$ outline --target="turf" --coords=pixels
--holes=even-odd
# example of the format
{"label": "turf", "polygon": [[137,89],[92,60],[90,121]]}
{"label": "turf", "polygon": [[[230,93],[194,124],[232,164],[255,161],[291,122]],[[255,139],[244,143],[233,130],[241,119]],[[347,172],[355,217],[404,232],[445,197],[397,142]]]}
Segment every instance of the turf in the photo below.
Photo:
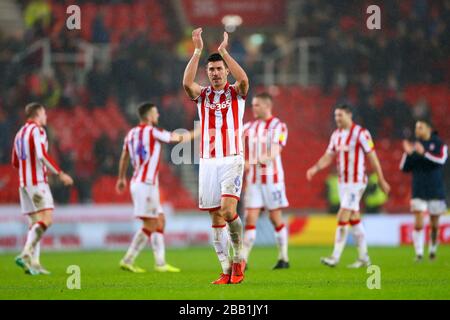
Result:
{"label": "turf", "polygon": [[[209,283],[219,275],[219,265],[212,248],[197,248],[169,250],[167,254],[169,262],[183,269],[180,274],[161,274],[151,270],[144,274],[132,274],[118,269],[118,262],[124,253],[113,251],[61,252],[44,252],[41,257],[42,263],[53,272],[51,276],[28,276],[14,264],[14,254],[0,254],[0,299],[189,299],[436,299],[450,299],[450,247],[440,246],[438,259],[432,263],[427,259],[418,264],[413,262],[413,251],[412,247],[390,248],[370,248],[373,263],[379,266],[381,271],[381,289],[368,289],[366,283],[369,276],[366,269],[353,270],[347,269],[346,265],[352,262],[356,254],[354,247],[347,248],[339,266],[332,269],[319,264],[319,257],[330,253],[331,247],[296,247],[290,248],[291,269],[272,271],[276,256],[276,248],[264,247],[256,247],[252,253],[245,282],[239,285],[214,286]],[[66,272],[68,265],[79,265],[81,272],[81,290],[69,290],[65,284],[69,276]],[[137,264],[150,269],[153,262],[152,254],[148,250],[139,257]]]}

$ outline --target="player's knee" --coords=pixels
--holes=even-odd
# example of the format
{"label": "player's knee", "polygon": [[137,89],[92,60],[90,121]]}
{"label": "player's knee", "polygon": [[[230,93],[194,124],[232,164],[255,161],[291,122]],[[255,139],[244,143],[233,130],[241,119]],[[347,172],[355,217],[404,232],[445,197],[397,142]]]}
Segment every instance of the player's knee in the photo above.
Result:
{"label": "player's knee", "polygon": [[231,209],[230,207],[223,207],[218,211],[220,212],[220,216],[224,218],[225,220],[229,220],[233,219],[236,213],[236,211]]}

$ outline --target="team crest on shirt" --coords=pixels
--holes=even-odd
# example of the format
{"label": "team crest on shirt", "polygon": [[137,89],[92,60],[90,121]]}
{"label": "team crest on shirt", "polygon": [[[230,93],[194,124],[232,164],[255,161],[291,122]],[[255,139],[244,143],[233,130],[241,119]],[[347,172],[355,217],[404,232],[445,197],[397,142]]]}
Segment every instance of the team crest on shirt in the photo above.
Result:
{"label": "team crest on shirt", "polygon": [[435,148],[435,144],[433,143],[431,143],[429,147],[430,151],[433,151]]}

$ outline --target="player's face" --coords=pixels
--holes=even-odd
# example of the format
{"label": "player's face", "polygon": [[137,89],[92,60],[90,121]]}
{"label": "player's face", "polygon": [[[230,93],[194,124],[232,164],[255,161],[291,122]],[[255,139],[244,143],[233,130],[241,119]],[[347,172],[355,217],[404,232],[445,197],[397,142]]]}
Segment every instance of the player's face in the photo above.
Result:
{"label": "player's face", "polygon": [[37,111],[36,118],[37,122],[42,126],[46,126],[47,124],[47,116],[45,108],[41,108]]}
{"label": "player's face", "polygon": [[256,98],[256,97],[252,99],[252,108],[253,114],[255,118],[261,119],[266,117],[270,110],[270,104],[269,102],[264,100],[265,99]]}
{"label": "player's face", "polygon": [[158,123],[160,114],[159,113],[157,108],[155,107],[154,107],[149,111],[148,118],[149,116],[149,120],[153,125],[157,125]]}
{"label": "player's face", "polygon": [[228,68],[226,68],[224,62],[222,61],[217,61],[215,62],[209,62],[207,66],[207,72],[210,82],[214,88],[219,88],[225,85],[227,81],[227,79],[229,72]]}
{"label": "player's face", "polygon": [[352,116],[351,113],[345,111],[340,109],[336,109],[335,112],[335,121],[338,128],[345,128],[349,127],[352,120]]}
{"label": "player's face", "polygon": [[419,121],[417,121],[415,127],[415,134],[416,138],[420,139],[424,139],[429,135],[431,130],[427,124],[423,122]]}

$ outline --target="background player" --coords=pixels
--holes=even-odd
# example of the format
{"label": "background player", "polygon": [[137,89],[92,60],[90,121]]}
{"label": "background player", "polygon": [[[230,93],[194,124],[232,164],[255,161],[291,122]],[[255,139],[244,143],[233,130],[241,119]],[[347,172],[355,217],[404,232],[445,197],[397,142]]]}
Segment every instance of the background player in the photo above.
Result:
{"label": "background player", "polygon": [[47,175],[47,168],[58,177],[65,186],[73,185],[73,179],[62,171],[55,162],[48,154],[48,142],[46,132],[44,128],[47,123],[47,116],[45,108],[42,104],[32,102],[25,107],[25,113],[27,121],[16,134],[12,154],[12,163],[14,167],[18,169],[20,181],[19,193],[22,213],[28,216],[29,224],[29,229],[24,247],[20,255],[16,257],[16,264],[21,267],[28,273],[33,275],[40,274],[50,274],[47,270],[40,265],[40,240],[45,232],[52,225],[52,215],[54,207],[53,198],[48,184]]}
{"label": "background player", "polygon": [[310,181],[316,173],[330,165],[335,157],[337,158],[337,163],[339,179],[339,188],[340,208],[338,214],[338,224],[335,237],[334,250],[331,257],[321,258],[321,262],[326,265],[333,267],[338,264],[345,245],[348,233],[348,224],[352,225],[352,233],[357,244],[359,257],[357,261],[348,267],[357,268],[370,265],[370,261],[367,250],[367,245],[365,237],[365,231],[362,224],[359,210],[360,200],[366,187],[367,181],[367,177],[365,171],[365,154],[367,156],[378,177],[379,184],[383,192],[388,194],[390,190],[390,186],[385,179],[378,158],[374,149],[374,145],[370,133],[365,129],[353,122],[351,109],[348,105],[343,104],[336,107],[334,112],[337,128],[332,134],[329,145],[325,153],[314,166],[307,171],[307,179]]}
{"label": "background player", "polygon": [[[196,102],[201,123],[201,142],[199,174],[199,209],[210,211],[213,231],[213,243],[223,271],[219,278],[212,284],[242,283],[244,276],[243,271],[244,267],[241,253],[242,247],[242,223],[237,213],[237,204],[241,193],[244,164],[242,134],[242,122],[245,106],[245,100],[249,86],[248,78],[245,72],[226,50],[228,43],[228,34],[224,31],[224,38],[216,53],[209,56],[206,70],[210,83],[209,87],[202,87],[194,81],[203,47],[202,28],[197,28],[192,34],[195,51],[186,68],[183,79],[183,86],[188,96]],[[231,263],[228,249],[229,235],[231,239],[234,254]],[[230,72],[236,81],[233,85],[229,84],[227,79]]]}
{"label": "background player", "polygon": [[439,216],[447,211],[445,199],[445,191],[443,167],[448,157],[448,148],[433,130],[431,122],[427,120],[421,120],[416,122],[415,129],[415,134],[417,141],[414,143],[404,140],[403,147],[405,152],[401,160],[400,169],[406,172],[412,172],[413,177],[412,182],[412,191],[411,210],[415,215],[415,228],[413,232],[413,239],[416,256],[416,261],[421,261],[424,254],[425,235],[424,228],[424,216],[427,211],[430,215],[431,233],[430,237],[429,254],[429,258],[433,260],[436,256],[438,242]]}
{"label": "background player", "polygon": [[278,261],[273,269],[280,269],[289,268],[288,249],[288,231],[282,219],[282,208],[288,207],[288,201],[286,196],[284,180],[284,172],[281,159],[281,152],[287,141],[287,125],[272,115],[273,103],[271,95],[267,93],[259,93],[252,99],[252,109],[255,120],[244,124],[244,136],[246,140],[248,159],[246,163],[246,186],[245,201],[246,215],[243,251],[243,256],[247,264],[249,255],[256,238],[256,224],[262,209],[268,209],[269,217],[275,229],[275,237],[278,247]]}
{"label": "background player", "polygon": [[150,238],[155,260],[155,270],[161,272],[179,272],[180,270],[166,263],[165,258],[165,249],[163,233],[164,223],[160,201],[158,176],[161,147],[161,142],[167,143],[174,142],[189,141],[195,137],[193,132],[182,135],[157,128],[159,113],[157,107],[152,103],[147,102],[140,105],[138,109],[140,124],[129,131],[125,138],[119,165],[119,172],[115,190],[119,193],[123,193],[127,185],[126,172],[131,159],[134,171],[130,186],[130,190],[134,206],[134,215],[142,220],[143,224],[142,228],[137,231],[124,258],[120,261],[120,267],[125,270],[138,273],[146,272],[145,270],[134,265],[135,260]]}

